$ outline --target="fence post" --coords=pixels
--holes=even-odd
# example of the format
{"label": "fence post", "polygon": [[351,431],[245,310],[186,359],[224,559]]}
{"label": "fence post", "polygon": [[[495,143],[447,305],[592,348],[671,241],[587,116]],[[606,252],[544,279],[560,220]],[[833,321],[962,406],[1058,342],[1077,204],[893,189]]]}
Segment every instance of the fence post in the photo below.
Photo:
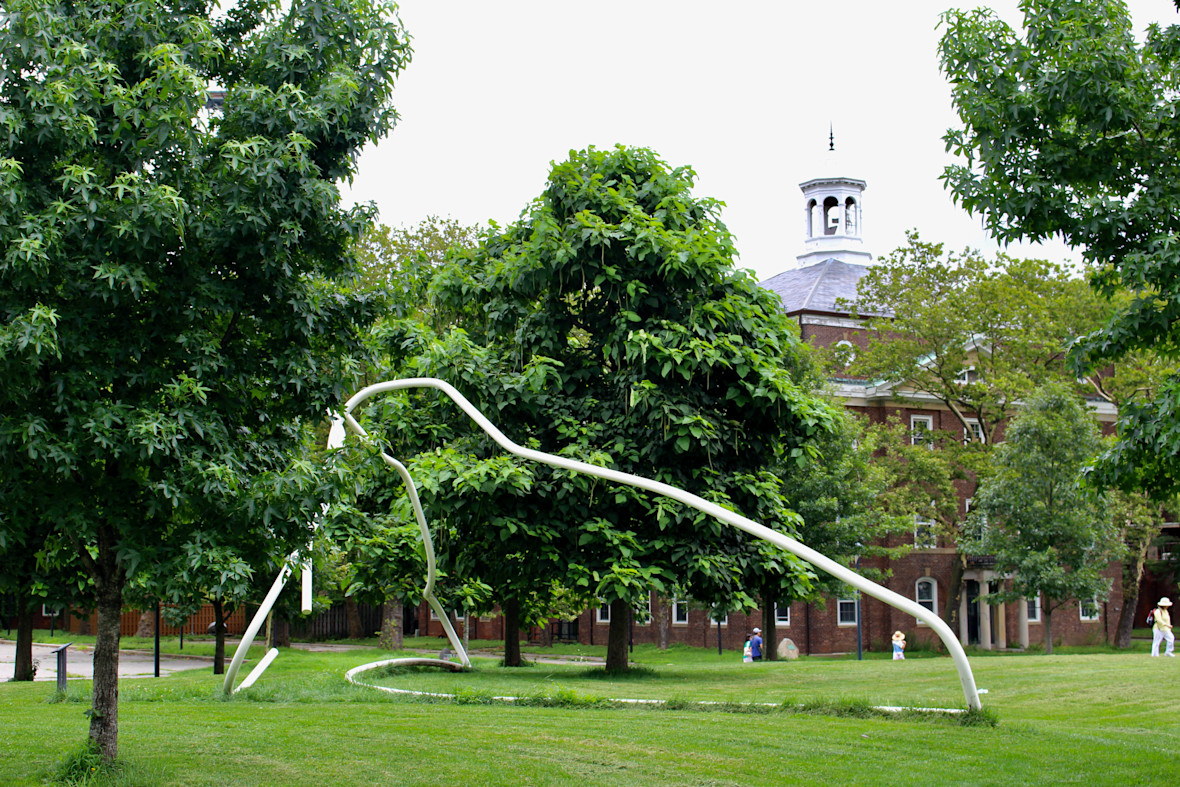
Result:
{"label": "fence post", "polygon": [[63,645],[51,652],[56,654],[57,691],[63,693],[66,691],[67,677],[67,650],[72,644],[72,642]]}

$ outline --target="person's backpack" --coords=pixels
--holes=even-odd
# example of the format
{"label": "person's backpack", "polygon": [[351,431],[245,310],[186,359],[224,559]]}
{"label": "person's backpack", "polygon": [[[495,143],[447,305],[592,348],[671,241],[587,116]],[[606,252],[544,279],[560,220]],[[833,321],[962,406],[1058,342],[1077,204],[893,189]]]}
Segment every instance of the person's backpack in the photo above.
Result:
{"label": "person's backpack", "polygon": [[1154,609],[1147,614],[1146,623],[1149,625],[1153,625],[1155,616],[1154,615]]}

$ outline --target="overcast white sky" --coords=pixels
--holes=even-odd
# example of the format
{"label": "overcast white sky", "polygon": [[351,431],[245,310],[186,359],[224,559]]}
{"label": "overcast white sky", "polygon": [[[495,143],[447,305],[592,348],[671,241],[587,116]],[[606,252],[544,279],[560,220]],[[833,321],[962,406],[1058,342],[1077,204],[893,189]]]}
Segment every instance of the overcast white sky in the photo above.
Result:
{"label": "overcast white sky", "polygon": [[[364,155],[349,198],[377,202],[384,224],[409,227],[432,213],[468,223],[511,222],[542,189],[552,161],[564,160],[571,149],[622,144],[650,147],[672,166],[689,164],[699,176],[694,193],[726,202],[722,217],[736,238],[741,264],[765,278],[792,267],[802,248],[802,197],[797,184],[814,177],[840,175],[866,180],[863,231],[867,250],[878,257],[903,244],[905,230],[917,227],[925,240],[992,251],[995,247],[974,219],[956,206],[938,178],[949,159],[940,136],[956,121],[937,59],[939,13],[949,7],[989,6],[1012,25],[1021,22],[1016,0],[825,1],[600,0],[577,3],[555,0],[401,0],[401,17],[413,37],[414,59],[400,78],[394,99],[402,119],[392,134]],[[1137,31],[1153,22],[1180,23],[1171,0],[1133,0],[1130,4]],[[1021,253],[1064,260],[1074,255],[1057,245]],[[838,164],[827,153],[829,122],[835,129]]]}

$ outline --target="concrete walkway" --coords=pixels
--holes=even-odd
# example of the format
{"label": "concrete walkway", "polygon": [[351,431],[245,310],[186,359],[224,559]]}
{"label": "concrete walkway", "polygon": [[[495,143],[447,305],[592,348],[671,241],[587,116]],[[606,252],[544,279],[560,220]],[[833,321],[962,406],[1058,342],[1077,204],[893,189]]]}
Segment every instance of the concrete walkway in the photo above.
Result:
{"label": "concrete walkway", "polygon": [[[154,677],[154,655],[152,651],[133,650],[121,650],[119,658],[119,673],[121,678]],[[71,645],[66,652],[67,656],[66,678],[92,679],[93,675],[93,646]],[[32,658],[37,663],[35,681],[57,681],[57,656],[53,652],[61,645],[33,643]],[[191,656],[179,656],[162,653],[160,657],[160,674],[164,675],[179,671],[202,668],[212,664],[212,657]],[[0,682],[12,680],[15,669],[15,641],[0,639]]]}

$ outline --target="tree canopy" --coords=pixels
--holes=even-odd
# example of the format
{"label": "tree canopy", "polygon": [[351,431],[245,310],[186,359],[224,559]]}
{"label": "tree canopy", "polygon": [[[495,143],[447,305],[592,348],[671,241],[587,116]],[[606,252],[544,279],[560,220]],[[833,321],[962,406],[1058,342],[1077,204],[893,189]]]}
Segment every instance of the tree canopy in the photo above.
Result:
{"label": "tree canopy", "polygon": [[[571,152],[569,159],[554,166],[545,189],[514,224],[490,234],[468,257],[446,267],[434,282],[441,310],[507,369],[531,370],[542,385],[496,386],[491,394],[456,382],[472,401],[499,415],[505,432],[517,442],[646,476],[695,492],[779,529],[792,532],[797,521],[771,468],[777,460],[804,464],[817,458],[816,438],[832,428],[832,407],[814,393],[818,379],[799,351],[798,336],[775,297],[733,266],[734,245],[718,214],[719,203],[690,195],[694,175],[688,167],[671,168],[648,149],[622,148]],[[581,500],[592,509],[562,523],[562,546],[568,566],[561,584],[596,596],[612,606],[608,667],[625,668],[626,615],[653,590],[666,593],[674,586],[691,587],[697,600],[753,606],[752,590],[743,585],[744,563],[759,559],[740,534],[670,501],[650,499],[629,488],[603,488],[598,484]],[[505,391],[518,398],[515,406],[505,406]],[[502,549],[515,549],[506,536]]]}
{"label": "tree canopy", "polygon": [[[354,372],[360,332],[375,316],[376,301],[344,292],[335,281],[352,273],[351,242],[370,221],[371,208],[341,209],[337,182],[352,175],[361,146],[384,135],[393,126],[392,81],[411,55],[393,5],[382,0],[247,0],[216,16],[201,2],[142,0],[57,3],[19,0],[5,4],[0,49],[0,472],[0,511],[14,511],[13,498],[33,494],[46,503],[38,520],[3,520],[5,530],[43,529],[65,538],[93,581],[99,620],[91,735],[109,759],[116,757],[118,624],[124,583],[144,564],[166,562],[202,523],[197,498],[221,498],[228,506],[255,473],[277,469],[278,446],[292,440],[299,419],[316,419],[344,393]],[[305,544],[307,516],[281,517],[268,508],[258,512],[253,531],[279,549]]]}
{"label": "tree canopy", "polygon": [[1034,394],[1011,423],[1004,442],[995,449],[994,473],[983,481],[975,497],[972,519],[972,545],[977,553],[995,556],[997,573],[1011,575],[1011,587],[994,595],[997,602],[1043,597],[1045,653],[1052,653],[1052,612],[1074,598],[1086,604],[1107,594],[1110,582],[1102,574],[1112,560],[1121,557],[1120,531],[1112,522],[1101,494],[1082,483],[1082,469],[1102,447],[1096,425],[1079,398],[1062,384],[1052,384]]}
{"label": "tree canopy", "polygon": [[[1117,0],[1025,0],[1023,30],[1018,33],[987,10],[946,12],[940,53],[962,126],[946,132],[947,148],[962,160],[945,171],[944,179],[960,204],[978,215],[1001,242],[1062,237],[1094,267],[1093,284],[1107,297],[1123,289],[1132,296],[1106,324],[1076,343],[1073,356],[1080,370],[1099,367],[1135,351],[1152,349],[1173,362],[1180,354],[1180,148],[1176,131],[1180,78],[1180,26],[1150,27],[1141,44],[1135,37],[1127,7]],[[1152,395],[1129,399],[1120,409],[1119,438],[1097,466],[1097,481],[1132,491],[1141,487],[1164,497],[1180,488],[1180,378],[1171,378]]]}

